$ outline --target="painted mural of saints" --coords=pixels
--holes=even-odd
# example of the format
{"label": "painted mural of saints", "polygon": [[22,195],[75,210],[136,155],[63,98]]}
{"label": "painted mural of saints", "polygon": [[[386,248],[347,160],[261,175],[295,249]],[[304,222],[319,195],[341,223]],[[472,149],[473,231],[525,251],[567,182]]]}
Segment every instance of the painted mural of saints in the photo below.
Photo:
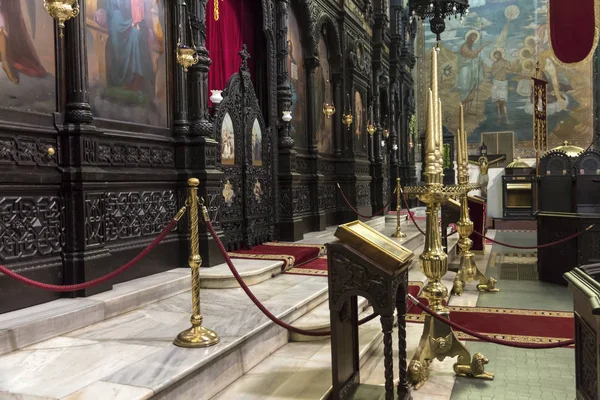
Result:
{"label": "painted mural of saints", "polygon": [[[21,7],[21,1],[17,0],[0,0],[0,60],[2,63],[2,69],[10,81],[16,84],[19,84],[19,75],[22,74],[33,77],[42,77],[46,75],[46,71],[39,59],[31,38],[26,26]],[[31,19],[35,22],[35,2],[30,0],[26,3]]]}

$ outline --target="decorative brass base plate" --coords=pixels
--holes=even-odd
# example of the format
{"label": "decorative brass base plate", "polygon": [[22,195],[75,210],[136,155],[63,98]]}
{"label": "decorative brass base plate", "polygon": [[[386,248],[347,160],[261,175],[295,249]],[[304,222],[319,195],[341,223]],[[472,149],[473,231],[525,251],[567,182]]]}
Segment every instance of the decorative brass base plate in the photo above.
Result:
{"label": "decorative brass base plate", "polygon": [[200,326],[198,327],[192,327],[180,333],[174,341],[175,346],[187,348],[198,348],[209,347],[218,344],[220,340],[216,332],[210,329]]}

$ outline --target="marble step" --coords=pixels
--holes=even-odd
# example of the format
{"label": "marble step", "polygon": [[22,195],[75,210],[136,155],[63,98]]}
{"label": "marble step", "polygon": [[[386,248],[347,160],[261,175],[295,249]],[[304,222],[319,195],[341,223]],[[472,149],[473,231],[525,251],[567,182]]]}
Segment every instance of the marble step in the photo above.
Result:
{"label": "marble step", "polygon": [[[213,400],[254,400],[277,399],[312,400],[327,398],[331,388],[331,351],[330,338],[318,341],[304,342],[291,342],[281,348],[213,398]],[[381,345],[383,336],[381,330],[379,319],[374,319],[359,328],[359,365],[362,367],[373,352]],[[372,310],[365,310],[365,315],[370,314]]]}
{"label": "marble step", "polygon": [[[330,330],[330,319],[329,302],[325,301],[300,318],[295,322],[294,326],[304,330],[317,331]],[[292,342],[302,342],[323,340],[323,337],[309,336],[294,332],[290,332],[290,336],[289,340]],[[364,298],[359,296],[357,300],[359,314],[365,314],[359,316],[359,319],[368,316],[363,312],[369,308],[369,302]]]}
{"label": "marble step", "polygon": [[[129,400],[145,399],[153,396],[159,399],[209,399],[228,386],[276,351],[288,343],[288,332],[266,318],[240,289],[223,290],[206,289],[201,291],[201,297],[204,326],[214,329],[220,336],[220,344],[208,348],[190,349],[176,347],[171,343],[177,334],[190,326],[191,292],[187,291],[135,310],[62,335],[5,355],[0,356],[0,398],[18,398],[22,400],[45,399],[65,399],[74,400],[123,398]],[[254,293],[270,311],[288,323],[292,323],[327,299],[327,279],[293,275],[281,275],[253,287]]]}

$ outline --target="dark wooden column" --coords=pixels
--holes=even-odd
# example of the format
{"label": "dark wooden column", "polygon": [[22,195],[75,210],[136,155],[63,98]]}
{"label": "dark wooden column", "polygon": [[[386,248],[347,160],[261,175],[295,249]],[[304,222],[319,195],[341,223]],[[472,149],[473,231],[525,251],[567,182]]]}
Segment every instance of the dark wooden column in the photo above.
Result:
{"label": "dark wooden column", "polygon": [[[190,68],[188,78],[190,127],[187,139],[186,158],[186,166],[191,175],[200,179],[199,195],[209,211],[209,215],[217,233],[221,236],[219,212],[222,200],[222,185],[223,173],[216,169],[216,165],[218,146],[215,136],[215,130],[208,109],[208,74],[211,62],[206,45],[206,11],[207,0],[187,0],[191,29],[191,36],[197,50],[198,63]],[[225,261],[217,245],[203,223],[200,227],[200,250],[202,258],[202,267],[213,267]]]}
{"label": "dark wooden column", "polygon": [[294,186],[298,178],[294,173],[296,169],[296,153],[294,149],[294,141],[290,135],[290,122],[283,121],[282,116],[284,111],[290,111],[292,94],[287,67],[288,48],[287,41],[289,0],[277,0],[276,4],[277,72],[277,94],[278,116],[277,122],[279,141],[279,205],[280,209],[279,236],[281,240],[292,241],[302,240],[303,236],[302,218],[295,216],[294,209],[299,200],[294,201]]}
{"label": "dark wooden column", "polygon": [[[115,269],[106,261],[109,254],[102,242],[87,243],[86,223],[92,224],[94,203],[99,198],[97,193],[102,191],[104,184],[87,183],[84,179],[85,165],[96,160],[87,159],[91,153],[89,147],[98,145],[96,141],[89,139],[99,134],[93,124],[93,115],[89,102],[87,64],[87,55],[85,41],[86,34],[85,19],[78,17],[66,22],[64,37],[60,38],[64,57],[63,71],[59,71],[65,83],[65,101],[64,124],[59,130],[61,156],[59,160],[63,173],[62,189],[65,203],[65,243],[62,249],[64,264],[64,284],[74,284],[93,279]],[[111,288],[113,283],[104,283],[93,288],[76,293],[70,293],[66,296],[91,295]],[[85,15],[85,2],[80,2],[80,14]]]}

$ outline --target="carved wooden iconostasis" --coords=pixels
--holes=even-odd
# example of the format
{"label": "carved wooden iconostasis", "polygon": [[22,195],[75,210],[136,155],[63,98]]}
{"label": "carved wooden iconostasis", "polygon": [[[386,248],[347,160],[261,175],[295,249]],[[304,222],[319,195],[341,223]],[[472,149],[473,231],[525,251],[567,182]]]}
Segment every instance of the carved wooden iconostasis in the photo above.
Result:
{"label": "carved wooden iconostasis", "polygon": [[[243,59],[239,72],[231,77],[223,94],[224,100],[220,105],[215,120],[215,127],[219,140],[221,151],[217,153],[217,160],[224,175],[224,183],[222,191],[222,202],[219,213],[220,226],[223,232],[223,241],[229,250],[256,245],[274,238],[274,228],[275,220],[272,212],[275,202],[275,189],[273,185],[272,161],[273,157],[272,138],[271,130],[266,128],[250,76],[246,58]],[[249,55],[242,50],[242,58]]]}
{"label": "carved wooden iconostasis", "polygon": [[[188,177],[200,178],[199,196],[205,201],[215,228],[230,250],[273,240],[298,240],[307,232],[356,219],[336,186],[338,181],[351,204],[367,215],[384,207],[406,153],[391,149],[406,139],[398,118],[407,116],[399,76],[409,52],[399,25],[390,20],[390,13],[408,14],[407,9],[384,0],[355,0],[340,4],[330,0],[221,0],[218,19],[212,0],[79,0],[80,15],[67,22],[62,39],[56,24],[44,10],[42,1],[18,0],[0,2],[0,14],[11,24],[8,35],[0,34],[0,263],[32,279],[55,284],[81,283],[102,276],[130,260],[156,237],[185,202]],[[111,289],[115,283],[188,265],[188,224],[185,217],[152,253],[125,274],[92,289],[63,296],[87,296]],[[56,299],[61,295],[23,286],[1,276],[0,281],[0,313]],[[204,267],[215,266],[224,260],[204,227],[200,227],[200,245]],[[196,47],[198,62],[186,71],[177,63],[177,44]],[[223,102],[217,105],[209,101],[211,90],[223,90]],[[355,120],[349,128],[342,124],[342,114],[351,112]],[[336,112],[328,119],[322,110],[325,103],[335,105]],[[372,137],[366,132],[369,122],[377,128]],[[291,110],[292,120],[287,123],[282,114]],[[239,56],[245,43],[247,55]]]}

